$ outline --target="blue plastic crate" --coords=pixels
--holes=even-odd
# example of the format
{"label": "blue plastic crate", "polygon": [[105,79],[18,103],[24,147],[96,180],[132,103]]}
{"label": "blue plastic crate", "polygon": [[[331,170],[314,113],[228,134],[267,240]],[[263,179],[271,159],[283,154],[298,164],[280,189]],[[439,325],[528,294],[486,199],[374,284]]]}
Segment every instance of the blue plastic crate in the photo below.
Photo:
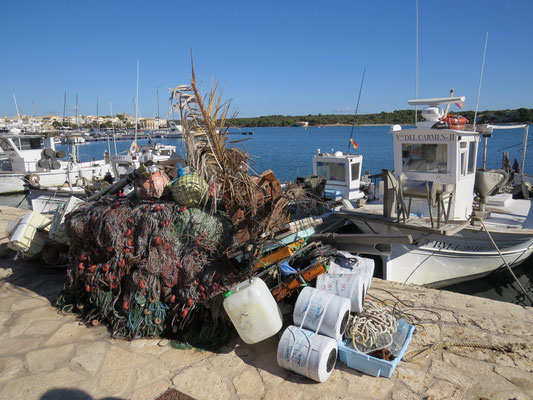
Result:
{"label": "blue plastic crate", "polygon": [[350,339],[346,339],[338,341],[338,351],[340,361],[348,365],[348,367],[367,374],[378,377],[380,376],[390,378],[397,365],[405,353],[412,338],[415,328],[413,325],[408,325],[407,335],[406,336],[405,341],[397,357],[392,361],[388,361],[373,357],[355,350],[350,344]]}

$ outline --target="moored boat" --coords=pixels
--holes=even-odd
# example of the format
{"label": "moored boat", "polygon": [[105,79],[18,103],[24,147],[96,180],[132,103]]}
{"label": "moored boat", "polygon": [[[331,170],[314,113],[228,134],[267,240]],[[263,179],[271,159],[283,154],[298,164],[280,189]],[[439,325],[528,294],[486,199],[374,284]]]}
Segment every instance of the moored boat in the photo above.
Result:
{"label": "moored boat", "polygon": [[[380,257],[381,264],[376,266],[384,279],[402,282],[440,287],[481,277],[507,265],[515,267],[533,253],[533,210],[529,199],[515,196],[511,193],[513,172],[510,168],[498,170],[478,169],[476,164],[480,139],[491,135],[491,126],[478,126],[475,131],[465,124],[459,129],[449,124],[454,122],[437,106],[464,101],[464,96],[410,101],[411,105],[428,105],[423,114],[426,120],[418,123],[416,129],[404,129],[396,125],[392,131],[394,150],[394,172],[383,170],[382,181],[375,184],[382,187],[382,201],[357,202],[350,193],[358,193],[357,181],[360,177],[361,160],[338,153],[328,155],[329,169],[322,169],[327,180],[326,188],[346,188],[340,191],[346,207],[338,213],[352,222],[362,233],[387,235],[394,234],[412,235],[413,242],[409,244],[393,244],[390,255]],[[515,177],[514,183],[522,184],[525,175]],[[358,203],[361,207],[351,208],[350,203]],[[336,169],[336,177],[331,174],[331,168]],[[315,167],[315,175],[321,171]]]}

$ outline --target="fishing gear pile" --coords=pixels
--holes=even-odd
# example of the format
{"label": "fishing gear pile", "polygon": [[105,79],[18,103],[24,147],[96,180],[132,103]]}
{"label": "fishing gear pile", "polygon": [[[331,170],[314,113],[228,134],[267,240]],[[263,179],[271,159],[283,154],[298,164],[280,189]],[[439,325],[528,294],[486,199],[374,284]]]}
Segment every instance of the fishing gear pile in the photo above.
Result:
{"label": "fishing gear pile", "polygon": [[[149,161],[90,201],[76,208],[65,216],[65,229],[70,242],[69,265],[65,287],[56,304],[62,311],[76,311],[87,324],[107,326],[114,336],[132,338],[161,335],[182,338],[190,343],[194,341],[214,346],[227,338],[229,330],[222,309],[223,294],[236,284],[252,276],[255,258],[274,231],[287,223],[288,215],[286,208],[291,199],[270,170],[257,176],[250,172],[247,152],[228,145],[226,124],[227,107],[222,107],[214,88],[205,99],[198,92],[193,74],[190,86],[181,86],[173,90],[171,101],[181,114],[187,158],[186,165],[177,164],[172,172]],[[238,261],[227,255],[239,249],[251,255]],[[125,197],[120,191],[127,184],[133,184],[135,189]]]}

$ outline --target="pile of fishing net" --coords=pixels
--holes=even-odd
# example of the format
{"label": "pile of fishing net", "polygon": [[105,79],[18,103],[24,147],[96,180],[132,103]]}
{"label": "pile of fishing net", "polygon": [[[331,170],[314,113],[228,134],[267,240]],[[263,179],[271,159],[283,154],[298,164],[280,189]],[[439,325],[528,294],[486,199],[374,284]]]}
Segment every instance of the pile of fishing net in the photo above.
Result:
{"label": "pile of fishing net", "polygon": [[84,204],[65,216],[65,227],[70,240],[69,265],[65,287],[58,301],[58,307],[64,310],[77,312],[87,324],[105,324],[114,336],[132,338],[167,334],[172,336],[189,335],[201,340],[200,330],[212,340],[218,340],[217,335],[225,335],[229,332],[223,320],[222,294],[242,278],[242,273],[222,254],[232,239],[232,225],[222,213],[211,214],[199,209],[188,208],[171,201],[140,200],[134,197],[115,196]]}

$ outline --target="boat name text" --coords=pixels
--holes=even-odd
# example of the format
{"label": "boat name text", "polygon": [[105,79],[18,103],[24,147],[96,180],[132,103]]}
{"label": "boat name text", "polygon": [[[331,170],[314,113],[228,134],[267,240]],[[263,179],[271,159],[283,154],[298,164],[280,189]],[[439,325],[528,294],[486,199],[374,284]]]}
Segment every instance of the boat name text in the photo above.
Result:
{"label": "boat name text", "polygon": [[434,134],[397,134],[396,137],[398,140],[409,141],[452,141],[455,135],[451,134],[436,133]]}
{"label": "boat name text", "polygon": [[483,246],[475,245],[467,245],[459,243],[449,243],[438,240],[425,239],[421,244],[420,247],[429,247],[437,249],[449,250],[462,251],[470,251],[474,252],[479,251],[483,251],[487,250]]}

